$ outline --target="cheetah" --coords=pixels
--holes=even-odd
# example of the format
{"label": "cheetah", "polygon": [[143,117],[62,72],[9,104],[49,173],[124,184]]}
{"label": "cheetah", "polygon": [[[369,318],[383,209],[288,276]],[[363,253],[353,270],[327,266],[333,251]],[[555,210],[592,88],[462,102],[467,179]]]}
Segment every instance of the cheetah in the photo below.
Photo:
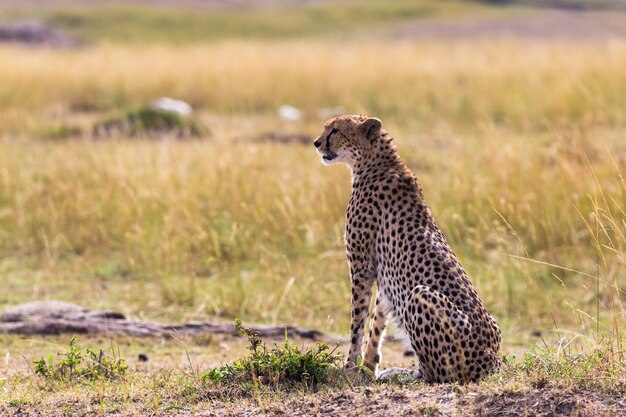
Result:
{"label": "cheetah", "polygon": [[[498,353],[501,337],[500,330],[494,318],[488,313],[426,204],[421,187],[414,175],[401,159],[390,135],[384,130],[380,119],[363,116],[341,115],[325,121],[323,133],[313,142],[324,164],[345,163],[352,171],[352,191],[346,214],[345,243],[351,278],[352,302],[349,351],[346,366],[354,368],[360,355],[362,365],[368,368],[381,380],[398,373],[407,373],[428,383],[461,382],[475,382],[501,365]],[[418,370],[391,368],[377,373],[381,357],[380,348],[388,320],[392,323],[395,331],[414,351],[419,361]],[[364,345],[365,322],[369,314],[374,283],[378,289],[370,318],[369,335]]]}

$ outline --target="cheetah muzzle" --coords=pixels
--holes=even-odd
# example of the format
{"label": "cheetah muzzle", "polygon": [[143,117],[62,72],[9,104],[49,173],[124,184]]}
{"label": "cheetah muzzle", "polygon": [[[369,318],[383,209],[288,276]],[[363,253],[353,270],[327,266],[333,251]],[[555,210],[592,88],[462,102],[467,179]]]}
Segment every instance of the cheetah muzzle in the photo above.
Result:
{"label": "cheetah muzzle", "polygon": [[[426,203],[418,180],[402,161],[390,137],[379,119],[362,116],[341,115],[329,120],[324,124],[324,132],[313,142],[325,164],[343,162],[352,170],[352,191],[346,214],[345,244],[350,270],[352,293],[352,308],[350,334],[351,342],[346,367],[356,366],[358,357],[362,357],[362,364],[384,379],[396,373],[405,373],[429,382],[476,381],[499,367],[500,330],[495,320],[488,313],[465,272],[435,221]],[[377,373],[381,356],[380,347],[388,321],[392,321],[395,331],[415,352],[419,361],[418,370],[393,368]],[[374,308],[370,310],[374,283],[377,288]],[[365,321],[370,316],[369,332],[365,343]]]}
{"label": "cheetah muzzle", "polygon": [[331,161],[335,159],[338,155],[331,151],[328,152],[328,153],[322,156],[322,158],[326,161]]}

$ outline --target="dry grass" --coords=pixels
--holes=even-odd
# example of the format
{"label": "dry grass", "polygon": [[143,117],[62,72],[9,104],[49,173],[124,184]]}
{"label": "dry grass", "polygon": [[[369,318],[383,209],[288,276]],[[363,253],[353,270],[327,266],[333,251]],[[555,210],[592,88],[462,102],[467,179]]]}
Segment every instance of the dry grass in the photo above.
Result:
{"label": "dry grass", "polygon": [[[350,43],[335,45],[320,41],[273,42],[231,42],[200,46],[103,46],[73,51],[55,51],[0,48],[0,74],[0,133],[0,279],[0,305],[40,299],[64,299],[95,308],[117,309],[134,317],[167,320],[241,317],[247,322],[287,322],[345,334],[349,318],[349,284],[342,240],[343,214],[350,190],[349,174],[343,167],[322,167],[312,148],[231,140],[271,129],[318,132],[320,125],[318,108],[342,105],[347,110],[380,116],[399,144],[402,155],[420,179],[434,213],[489,308],[502,325],[506,352],[528,345],[533,330],[541,331],[545,339],[600,347],[599,361],[608,369],[623,364],[626,216],[626,150],[622,132],[626,117],[626,43],[594,45],[511,43]],[[111,141],[42,141],[39,136],[52,126],[90,123],[110,111],[141,103],[165,94],[191,101],[214,131],[213,139],[189,142]],[[190,380],[186,373],[154,373],[129,376],[130,397],[113,387],[94,387],[90,392],[62,390],[54,398],[68,396],[102,404],[102,409],[131,406],[164,412],[163,402],[180,408],[180,394],[173,389]],[[530,359],[529,368],[506,373],[493,389],[513,389],[522,372],[532,375],[523,388],[535,387],[535,378],[560,379]],[[16,408],[24,400],[36,407],[54,407],[55,399],[42,404],[33,380],[23,380],[18,391],[7,396]],[[286,102],[303,108],[305,121],[288,126],[274,120],[275,108]],[[615,377],[623,382],[621,367]]]}
{"label": "dry grass", "polygon": [[184,99],[197,108],[222,114],[239,113],[273,113],[278,105],[288,103],[302,108],[313,118],[320,107],[343,106],[347,111],[374,114],[406,125],[405,118],[420,126],[455,125],[473,127],[494,124],[520,130],[548,130],[555,126],[619,125],[625,122],[626,106],[621,98],[626,94],[626,45],[619,42],[598,45],[544,44],[506,42],[440,43],[435,42],[407,43],[359,42],[331,43],[320,41],[287,41],[275,43],[251,42],[227,42],[206,46],[103,46],[74,51],[27,50],[0,47],[0,61],[11,64],[0,67],[0,100],[4,122],[0,130],[14,134],[33,133],[42,123],[40,116],[43,111],[50,123],[75,112],[104,111],[143,103],[159,96],[168,95]]}
{"label": "dry grass", "polygon": [[[343,104],[349,111],[380,115],[400,143],[401,151],[422,181],[429,202],[490,308],[512,333],[537,327],[564,327],[586,334],[599,316],[609,329],[615,314],[620,314],[623,285],[624,184],[621,178],[626,151],[618,133],[625,114],[624,44],[581,46],[502,43],[466,44],[351,44],[335,47],[319,42],[227,43],[201,47],[101,47],[77,51],[0,49],[0,58],[16,64],[0,67],[0,96],[6,106],[4,128],[28,135],[52,123],[64,123],[84,111],[141,103],[162,93],[180,97],[210,112],[270,113],[280,103],[290,102],[307,110],[308,118],[299,128],[315,134],[321,125],[314,112],[320,107]],[[343,332],[347,319],[347,277],[342,245],[343,211],[350,191],[346,170],[322,167],[311,149],[274,145],[232,144],[231,137],[251,135],[269,127],[284,129],[268,116],[242,116],[232,123],[214,115],[214,140],[189,143],[114,142],[110,143],[9,141],[1,144],[0,168],[0,251],[10,256],[2,264],[4,281],[12,290],[4,302],[24,301],[37,296],[80,299],[79,294],[92,293],[91,303],[114,305],[133,314],[162,317],[179,317],[189,311],[262,321],[295,321]],[[35,277],[35,288],[21,285]]]}
{"label": "dry grass", "polygon": [[[348,281],[342,241],[343,212],[349,193],[349,177],[346,169],[322,167],[311,149],[293,146],[220,143],[128,142],[99,143],[73,142],[57,143],[5,143],[0,146],[2,216],[0,220],[0,249],[10,256],[3,263],[7,302],[25,301],[36,296],[77,299],[97,307],[115,307],[132,314],[154,318],[180,318],[186,311],[261,321],[297,322],[339,332],[346,330]],[[407,137],[399,140],[403,153],[420,178],[438,220],[473,277],[481,295],[509,332],[553,327],[551,313],[559,326],[583,333],[595,326],[598,302],[606,329],[620,316],[623,285],[623,211],[626,196],[616,164],[601,134],[556,132],[536,137],[532,147],[525,136],[502,137],[500,130],[477,137],[458,137],[453,132],[436,139]],[[23,280],[33,281],[37,289],[23,286]],[[601,285],[597,301],[596,279]],[[94,294],[85,300],[80,295]]]}

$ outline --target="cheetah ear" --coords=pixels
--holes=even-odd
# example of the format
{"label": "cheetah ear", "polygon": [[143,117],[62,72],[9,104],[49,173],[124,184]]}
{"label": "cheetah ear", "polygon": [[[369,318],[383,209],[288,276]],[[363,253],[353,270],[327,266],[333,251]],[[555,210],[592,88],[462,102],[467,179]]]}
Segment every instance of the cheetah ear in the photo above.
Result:
{"label": "cheetah ear", "polygon": [[362,123],[360,127],[361,131],[368,140],[372,143],[379,135],[380,131],[382,127],[382,122],[377,118],[369,118]]}

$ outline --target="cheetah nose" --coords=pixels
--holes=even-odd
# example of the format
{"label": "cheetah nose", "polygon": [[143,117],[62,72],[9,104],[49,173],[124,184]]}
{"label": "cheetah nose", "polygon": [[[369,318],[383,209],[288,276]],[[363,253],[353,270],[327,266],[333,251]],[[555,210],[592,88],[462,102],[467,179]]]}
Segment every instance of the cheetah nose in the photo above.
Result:
{"label": "cheetah nose", "polygon": [[322,140],[318,139],[314,141],[314,144],[316,148],[319,148],[321,145],[321,141]]}

